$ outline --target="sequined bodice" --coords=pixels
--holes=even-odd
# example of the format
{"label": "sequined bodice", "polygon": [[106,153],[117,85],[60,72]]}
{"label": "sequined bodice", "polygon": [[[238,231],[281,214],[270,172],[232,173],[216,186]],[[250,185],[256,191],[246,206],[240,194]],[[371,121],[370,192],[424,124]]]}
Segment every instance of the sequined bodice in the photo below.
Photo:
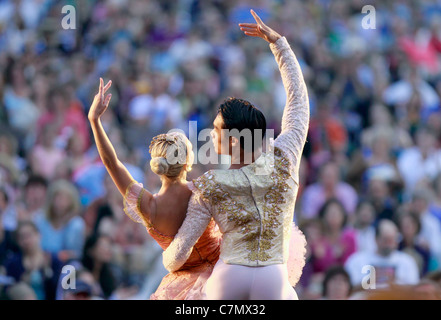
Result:
{"label": "sequined bodice", "polygon": [[[225,263],[255,265],[263,265],[277,263],[283,263],[286,255],[281,253],[288,250],[286,239],[289,239],[291,226],[289,222],[293,220],[294,207],[297,190],[297,186],[290,174],[290,162],[277,147],[273,153],[265,153],[254,163],[237,170],[211,170],[194,181],[194,185],[200,192],[205,201],[210,202],[212,213],[223,235],[223,239],[221,247],[221,258]],[[258,171],[266,173],[256,175]]]}

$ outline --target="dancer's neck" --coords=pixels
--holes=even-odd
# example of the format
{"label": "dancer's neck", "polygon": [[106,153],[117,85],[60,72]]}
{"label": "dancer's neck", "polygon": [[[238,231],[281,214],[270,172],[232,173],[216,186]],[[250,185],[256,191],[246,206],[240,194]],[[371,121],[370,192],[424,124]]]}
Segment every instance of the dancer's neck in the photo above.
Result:
{"label": "dancer's neck", "polygon": [[[240,154],[233,154],[231,157],[231,164],[229,169],[239,169],[250,164],[255,162],[261,155],[262,153],[262,149],[260,148],[252,152],[247,152],[242,149],[240,149]],[[250,161],[251,158],[251,163]]]}
{"label": "dancer's neck", "polygon": [[184,185],[186,185],[187,181],[185,178],[177,179],[171,179],[163,178],[161,187],[158,193],[158,194],[162,194],[168,190],[181,187]]}

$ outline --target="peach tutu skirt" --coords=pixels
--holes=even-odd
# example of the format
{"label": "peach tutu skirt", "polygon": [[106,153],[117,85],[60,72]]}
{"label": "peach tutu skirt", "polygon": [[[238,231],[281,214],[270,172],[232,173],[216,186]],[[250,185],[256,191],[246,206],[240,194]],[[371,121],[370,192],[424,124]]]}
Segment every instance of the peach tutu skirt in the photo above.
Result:
{"label": "peach tutu skirt", "polygon": [[185,270],[181,270],[167,274],[163,279],[155,293],[150,296],[150,300],[203,300],[205,296],[204,293],[206,283],[212,272],[214,265],[207,263]]}

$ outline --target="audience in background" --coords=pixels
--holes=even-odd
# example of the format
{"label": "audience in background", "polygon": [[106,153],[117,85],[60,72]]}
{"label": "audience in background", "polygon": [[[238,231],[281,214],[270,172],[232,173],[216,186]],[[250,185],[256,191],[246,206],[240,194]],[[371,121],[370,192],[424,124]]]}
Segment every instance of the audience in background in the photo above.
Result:
{"label": "audience in background", "polygon": [[[268,24],[287,38],[299,60],[308,90],[311,112],[310,128],[301,163],[301,177],[295,219],[308,239],[307,263],[297,289],[300,299],[345,299],[360,292],[363,264],[374,265],[379,288],[384,282],[405,283],[428,297],[436,297],[437,288],[425,278],[440,282],[437,276],[441,267],[441,70],[440,59],[441,9],[439,1],[375,1],[376,29],[362,29],[362,0],[311,1],[261,0],[257,2],[208,0],[119,0],[87,1],[77,7],[77,30],[63,30],[61,8],[67,1],[37,0],[18,1],[4,0],[0,2],[0,130],[0,291],[6,299],[53,299],[57,288],[56,299],[148,299],[165,273],[159,248],[153,245],[144,229],[127,218],[122,211],[121,195],[116,191],[98,156],[86,118],[99,76],[113,81],[112,100],[102,122],[120,157],[134,177],[152,192],[158,192],[158,178],[149,171],[148,145],[154,135],[178,128],[189,134],[189,121],[197,121],[197,132],[210,127],[220,101],[229,96],[247,99],[260,108],[267,118],[268,127],[279,133],[285,97],[283,86],[274,58],[266,44],[243,37],[237,22],[252,22],[249,10],[251,5]],[[67,292],[60,286],[59,264],[78,264],[79,290]],[[197,162],[187,178],[192,179],[217,166]],[[343,264],[347,270],[351,285],[341,268]],[[41,257],[52,256],[52,264]]]}
{"label": "audience in background", "polygon": [[372,289],[390,286],[394,284],[405,285],[417,284],[420,279],[420,275],[417,264],[413,258],[408,254],[402,251],[398,251],[399,231],[395,223],[390,220],[384,219],[378,223],[376,231],[377,249],[375,252],[364,251],[355,253],[349,257],[344,266],[350,276],[351,282],[354,288]]}
{"label": "audience in background", "polygon": [[323,282],[323,290],[322,299],[331,300],[347,300],[351,295],[352,291],[352,287],[350,277],[346,271],[343,266],[333,266],[328,268],[325,274]]}
{"label": "audience in background", "polygon": [[22,281],[30,286],[33,290],[38,300],[54,300],[56,296],[56,290],[59,277],[61,273],[62,266],[62,262],[58,259],[56,255],[41,248],[41,237],[40,232],[37,227],[33,222],[27,221],[19,224],[16,231],[17,241],[20,251],[9,258],[5,263],[7,275],[11,277],[17,282]]}
{"label": "audience in background", "polygon": [[76,188],[71,182],[64,180],[57,180],[52,182],[49,188],[45,208],[45,215],[38,218],[36,223],[42,235],[41,239],[43,249],[55,254],[63,261],[73,258],[81,257],[84,240],[84,219],[79,215],[80,211],[80,202],[78,192]]}
{"label": "audience in background", "polygon": [[357,194],[352,186],[341,180],[340,170],[337,164],[332,162],[328,162],[321,167],[319,181],[306,187],[303,194],[302,205],[302,209],[301,213],[303,218],[312,218],[317,216],[321,207],[322,207],[325,202],[332,198],[337,198],[342,203],[348,215],[353,215],[358,199]]}
{"label": "audience in background", "polygon": [[376,217],[376,213],[375,208],[371,202],[366,200],[361,200],[358,204],[355,211],[354,228],[356,245],[357,251],[368,251],[372,252],[376,251],[376,247],[375,232],[374,222]]}
{"label": "audience in background", "polygon": [[399,221],[398,224],[399,228],[402,238],[399,244],[398,249],[401,251],[405,252],[413,257],[417,264],[421,277],[425,275],[429,270],[429,264],[431,261],[431,257],[430,252],[427,247],[417,244],[417,237],[421,230],[421,222],[418,216],[411,212],[402,212],[398,217]]}
{"label": "audience in background", "polygon": [[310,242],[311,252],[313,259],[313,266],[314,272],[324,272],[331,266],[336,264],[343,265],[347,258],[356,251],[356,243],[354,231],[353,229],[347,227],[347,214],[343,206],[339,200],[334,199],[330,199],[321,207],[319,214],[319,218],[322,224],[322,236],[315,241]]}

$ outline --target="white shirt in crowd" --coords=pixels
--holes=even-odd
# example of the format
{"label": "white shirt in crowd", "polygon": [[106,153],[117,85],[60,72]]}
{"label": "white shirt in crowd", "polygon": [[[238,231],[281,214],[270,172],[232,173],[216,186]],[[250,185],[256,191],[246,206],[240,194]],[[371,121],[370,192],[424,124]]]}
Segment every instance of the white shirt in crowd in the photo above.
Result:
{"label": "white shirt in crowd", "polygon": [[[441,150],[436,150],[424,160],[418,147],[413,147],[403,151],[402,153],[398,158],[397,165],[400,173],[405,183],[406,188],[406,192],[410,195],[414,189],[415,186],[422,180],[426,178],[433,179],[441,172]],[[418,167],[418,171],[414,169]]]}
{"label": "white shirt in crowd", "polygon": [[390,282],[403,285],[408,285],[417,284],[419,281],[419,269],[414,259],[406,253],[396,250],[386,257],[380,255],[375,252],[365,251],[355,253],[349,257],[344,266],[349,275],[353,286],[360,286],[364,283],[370,284],[375,283],[376,287],[385,287]]}
{"label": "white shirt in crowd", "polygon": [[429,246],[431,255],[435,258],[439,265],[441,265],[441,225],[438,219],[434,215],[427,211],[420,216],[421,223],[421,230],[417,237],[417,241],[421,243],[427,243]]}

